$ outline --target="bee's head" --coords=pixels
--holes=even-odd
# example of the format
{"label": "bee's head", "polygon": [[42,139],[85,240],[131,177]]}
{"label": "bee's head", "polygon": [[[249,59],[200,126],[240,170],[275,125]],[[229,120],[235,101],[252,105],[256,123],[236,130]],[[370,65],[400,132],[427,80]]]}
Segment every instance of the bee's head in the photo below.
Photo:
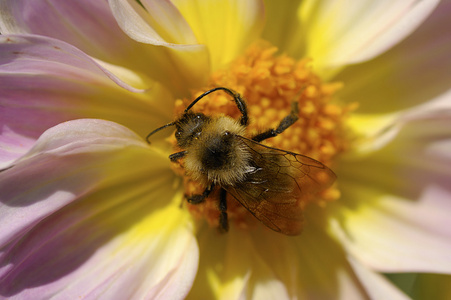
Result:
{"label": "bee's head", "polygon": [[210,122],[211,118],[201,113],[185,112],[182,117],[175,122],[176,129],[175,136],[179,147],[185,148],[191,144],[194,140],[199,138],[206,124]]}
{"label": "bee's head", "polygon": [[211,118],[201,113],[192,113],[190,110],[199,100],[211,93],[220,90],[222,90],[234,97],[236,103],[243,115],[240,120],[241,126],[247,125],[248,119],[246,112],[246,106],[239,94],[229,89],[222,87],[217,87],[206,92],[197,97],[185,110],[182,116],[177,120],[162,126],[156,129],[147,135],[146,140],[150,145],[150,137],[157,132],[171,126],[176,126],[176,131],[175,136],[179,147],[184,148],[192,143],[192,141],[199,137],[206,124],[210,122]]}

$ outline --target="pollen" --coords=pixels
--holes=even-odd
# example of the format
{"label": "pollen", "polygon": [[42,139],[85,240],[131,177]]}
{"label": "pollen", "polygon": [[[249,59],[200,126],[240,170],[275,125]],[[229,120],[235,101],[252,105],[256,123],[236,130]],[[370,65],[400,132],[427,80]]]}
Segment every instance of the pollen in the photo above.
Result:
{"label": "pollen", "polygon": [[[346,121],[351,112],[356,108],[355,104],[343,104],[337,95],[344,85],[339,82],[323,82],[313,69],[310,58],[296,60],[284,54],[280,54],[277,48],[265,42],[261,41],[249,47],[246,52],[227,67],[212,74],[208,85],[193,92],[191,96],[176,101],[175,115],[181,115],[186,107],[194,98],[215,87],[226,87],[239,93],[246,101],[250,121],[247,130],[247,138],[271,128],[276,128],[284,117],[290,114],[292,102],[296,102],[299,110],[299,119],[281,134],[263,141],[264,145],[308,156],[320,162],[334,170],[336,158],[350,147],[350,138],[347,134]],[[194,110],[212,116],[227,115],[238,120],[242,116],[230,96],[222,92],[209,94],[206,100],[198,102]],[[206,219],[208,223],[214,227],[218,226],[219,215],[218,206],[218,194],[215,190],[203,204],[186,204],[189,210],[197,219]],[[228,196],[228,211],[229,223],[244,229],[253,227],[258,221],[241,205],[233,197]],[[333,186],[323,191],[308,203],[303,204],[325,206],[330,202],[340,200],[339,177]],[[185,195],[202,194],[204,188],[186,176],[184,177]],[[174,169],[180,174],[184,176],[183,163],[174,165]],[[320,173],[316,181],[327,180],[326,175]]]}

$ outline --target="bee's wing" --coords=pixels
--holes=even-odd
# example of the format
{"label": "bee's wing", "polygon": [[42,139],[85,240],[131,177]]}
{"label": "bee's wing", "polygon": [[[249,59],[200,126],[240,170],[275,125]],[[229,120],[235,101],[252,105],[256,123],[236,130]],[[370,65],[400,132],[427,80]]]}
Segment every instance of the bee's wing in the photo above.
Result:
{"label": "bee's wing", "polygon": [[246,138],[238,136],[249,149],[252,155],[251,162],[252,167],[247,173],[246,180],[225,188],[233,196],[259,220],[273,230],[289,235],[296,235],[301,233],[303,225],[303,206],[319,192],[331,186],[336,178],[334,172],[320,162],[306,156],[266,146]]}

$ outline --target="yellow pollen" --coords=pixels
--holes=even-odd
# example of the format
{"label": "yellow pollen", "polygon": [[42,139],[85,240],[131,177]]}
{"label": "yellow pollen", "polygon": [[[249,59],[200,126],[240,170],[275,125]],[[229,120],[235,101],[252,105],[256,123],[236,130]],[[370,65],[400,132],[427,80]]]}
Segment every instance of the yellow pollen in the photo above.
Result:
{"label": "yellow pollen", "polygon": [[[291,102],[297,101],[299,109],[299,120],[276,137],[265,140],[262,144],[308,156],[321,162],[333,170],[335,157],[349,148],[349,139],[346,134],[345,121],[350,112],[357,107],[353,104],[344,105],[339,103],[334,95],[343,86],[340,82],[324,83],[313,71],[308,58],[297,61],[286,55],[276,55],[278,49],[265,42],[259,42],[248,48],[244,55],[235,60],[228,68],[212,74],[209,85],[194,92],[191,98],[176,101],[176,116],[181,115],[186,107],[194,98],[215,87],[225,87],[240,93],[247,103],[250,123],[247,129],[247,136],[250,137],[267,129],[277,127],[281,120],[291,112]],[[215,92],[196,104],[193,110],[212,116],[227,115],[237,120],[241,115],[230,96],[222,92]],[[186,205],[193,215],[200,219],[204,218],[214,227],[218,226],[219,213],[218,208],[218,192],[214,191],[204,204]],[[244,207],[231,197],[228,197],[228,209],[229,223],[242,228],[251,228],[258,222]],[[318,198],[309,202],[322,206],[341,197],[337,182],[331,187],[319,194]],[[201,194],[205,188],[184,175],[185,194]],[[182,165],[174,164],[174,169],[180,174],[185,175]],[[319,174],[316,180],[321,181],[327,180],[327,174]]]}

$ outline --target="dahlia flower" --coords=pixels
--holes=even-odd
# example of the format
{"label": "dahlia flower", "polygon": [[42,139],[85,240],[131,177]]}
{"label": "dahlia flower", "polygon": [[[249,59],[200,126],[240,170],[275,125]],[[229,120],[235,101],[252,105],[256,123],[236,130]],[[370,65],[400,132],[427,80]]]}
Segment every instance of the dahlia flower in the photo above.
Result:
{"label": "dahlia flower", "polygon": [[[451,271],[451,167],[451,34],[451,1],[358,1],[351,7],[347,1],[175,0],[44,1],[6,0],[0,1],[0,110],[1,114],[0,157],[0,296],[11,299],[393,299],[445,297]],[[262,143],[270,146],[306,155],[327,165],[338,175],[335,183],[303,206],[303,233],[295,237],[268,230],[233,198],[228,198],[230,231],[218,234],[218,212],[215,194],[202,204],[187,204],[185,195],[198,192],[201,187],[184,173],[183,164],[172,164],[167,156],[178,151],[170,128],[152,136],[150,146],[144,138],[155,129],[175,120],[196,96],[219,85],[239,92],[247,102],[250,117],[249,134],[273,128],[289,113],[292,100],[299,106],[299,120],[281,134]],[[233,101],[224,93],[213,93],[192,109],[207,114],[240,117]]]}

